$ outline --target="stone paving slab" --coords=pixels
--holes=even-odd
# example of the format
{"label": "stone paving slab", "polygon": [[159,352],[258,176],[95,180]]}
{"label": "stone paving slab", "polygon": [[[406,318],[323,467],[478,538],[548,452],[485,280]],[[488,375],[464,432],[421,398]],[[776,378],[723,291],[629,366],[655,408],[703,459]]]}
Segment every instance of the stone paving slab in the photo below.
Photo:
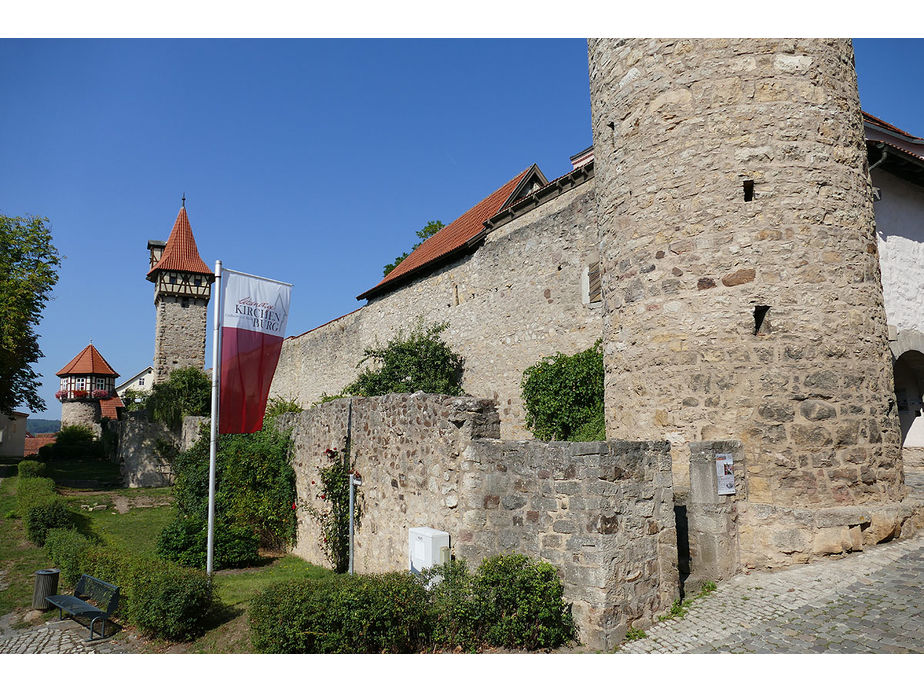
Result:
{"label": "stone paving slab", "polygon": [[647,638],[625,643],[618,651],[631,653],[922,653],[924,648],[924,538],[924,532],[919,537],[877,546],[845,557],[769,572],[742,574],[720,584],[712,594],[694,601],[685,617],[661,622],[646,629]]}
{"label": "stone paving slab", "polygon": [[0,654],[105,654],[126,653],[130,651],[124,644],[111,638],[88,640],[89,629],[71,619],[61,621],[52,621],[23,631],[17,635],[0,640]]}

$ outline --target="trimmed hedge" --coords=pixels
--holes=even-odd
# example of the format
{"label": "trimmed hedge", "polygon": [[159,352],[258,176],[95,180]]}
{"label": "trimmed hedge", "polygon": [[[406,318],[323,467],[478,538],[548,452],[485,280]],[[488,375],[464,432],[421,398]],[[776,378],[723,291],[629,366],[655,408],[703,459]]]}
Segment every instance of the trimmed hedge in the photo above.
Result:
{"label": "trimmed hedge", "polygon": [[16,492],[17,500],[17,515],[24,520],[30,507],[48,502],[56,498],[55,485],[53,479],[41,477],[27,477],[18,479]]}
{"label": "trimmed hedge", "polygon": [[302,579],[274,584],[253,599],[249,610],[252,640],[257,651],[267,653],[410,653],[426,649],[429,637],[431,616],[427,594],[422,583],[409,573],[389,573],[381,575],[335,575],[319,579]]}
{"label": "trimmed hedge", "polygon": [[[251,634],[255,650],[266,653],[396,653],[461,648],[472,651],[488,646],[535,650],[559,647],[576,639],[570,604],[563,602],[563,589],[555,567],[514,553],[484,560],[475,575],[469,574],[463,560],[439,567],[418,577],[405,573],[364,576],[336,576],[320,579],[301,579],[273,585],[255,597],[250,606]],[[424,585],[434,583],[429,593]]]}
{"label": "trimmed hedge", "polygon": [[102,546],[90,546],[84,554],[80,566],[80,571],[121,587],[119,613],[148,636],[173,640],[191,640],[203,634],[207,626],[207,616],[217,601],[213,586],[204,571],[185,568],[164,560],[137,556]]}
{"label": "trimmed hedge", "polygon": [[18,476],[21,478],[25,478],[44,477],[46,474],[46,464],[33,460],[22,460],[18,465]]}
{"label": "trimmed hedge", "polygon": [[81,565],[86,553],[93,544],[88,538],[75,529],[50,529],[47,534],[45,544],[45,549],[54,565],[60,569],[64,582],[71,586],[75,586],[77,581],[82,573]]}
{"label": "trimmed hedge", "polygon": [[45,544],[47,532],[52,529],[65,529],[74,527],[75,523],[71,513],[62,499],[56,497],[55,499],[33,505],[29,507],[23,520],[27,538],[36,545],[41,546]]}
{"label": "trimmed hedge", "polygon": [[136,626],[147,636],[177,641],[194,639],[206,631],[209,613],[217,603],[212,584],[204,572],[182,567],[168,561],[138,556],[93,543],[76,530],[49,530],[45,547],[53,563],[60,568],[66,581],[72,586],[85,573],[120,587],[120,598],[117,616]]}

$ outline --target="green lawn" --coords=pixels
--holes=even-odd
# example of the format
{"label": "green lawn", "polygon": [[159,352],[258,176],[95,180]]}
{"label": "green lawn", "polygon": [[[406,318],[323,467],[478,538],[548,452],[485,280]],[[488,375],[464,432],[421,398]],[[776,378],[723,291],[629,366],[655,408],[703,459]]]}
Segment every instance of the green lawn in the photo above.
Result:
{"label": "green lawn", "polygon": [[267,565],[255,568],[215,572],[215,581],[219,596],[224,606],[216,616],[216,622],[204,636],[193,642],[172,647],[169,651],[175,653],[216,654],[235,654],[252,653],[247,608],[251,599],[260,591],[274,582],[303,577],[318,577],[333,575],[332,571],[311,564],[295,556],[288,555],[276,559]]}
{"label": "green lawn", "polygon": [[[153,489],[117,489],[93,492],[66,490],[63,498],[76,517],[80,530],[116,547],[138,553],[153,554],[160,531],[173,519],[174,508],[169,505],[157,505],[170,501],[172,492],[170,488]],[[334,573],[288,555],[271,559],[259,567],[215,572],[215,582],[222,605],[213,616],[208,632],[195,642],[181,644],[149,643],[150,652],[235,653],[252,653],[247,608],[252,597],[273,582],[302,577],[318,577]],[[15,512],[18,477],[0,480],[0,572],[0,616],[18,610],[23,614],[30,608],[35,570],[52,567],[45,551],[27,541],[21,519],[6,516]],[[156,507],[131,507],[123,514],[117,510],[127,505],[143,505]]]}
{"label": "green lawn", "polygon": [[9,516],[16,510],[16,499],[15,494],[18,483],[18,477],[12,477],[0,481],[0,572],[0,615],[8,614],[18,607],[30,608],[34,584],[33,574],[37,570],[51,567],[44,550],[32,544],[26,539],[21,520]]}

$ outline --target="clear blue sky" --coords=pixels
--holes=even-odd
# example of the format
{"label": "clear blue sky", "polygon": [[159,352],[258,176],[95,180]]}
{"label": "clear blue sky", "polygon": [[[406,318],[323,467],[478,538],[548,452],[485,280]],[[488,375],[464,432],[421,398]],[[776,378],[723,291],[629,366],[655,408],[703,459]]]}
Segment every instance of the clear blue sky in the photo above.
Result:
{"label": "clear blue sky", "polygon": [[[0,39],[0,91],[6,98],[0,113],[0,214],[48,216],[63,262],[58,283],[38,330],[45,356],[38,365],[48,410],[37,417],[59,418],[56,372],[91,340],[124,378],[152,363],[154,334],[153,285],[145,280],[148,239],[167,239],[185,191],[189,217],[202,257],[210,265],[220,258],[227,267],[295,283],[288,332],[295,335],[361,306],[354,297],[381,280],[382,266],[416,242],[415,232],[431,218],[449,222],[533,162],[551,179],[569,171],[569,156],[592,144],[585,41],[579,40],[32,40]],[[924,97],[921,92],[924,40],[855,41],[861,100],[865,109],[909,132],[924,135]]]}

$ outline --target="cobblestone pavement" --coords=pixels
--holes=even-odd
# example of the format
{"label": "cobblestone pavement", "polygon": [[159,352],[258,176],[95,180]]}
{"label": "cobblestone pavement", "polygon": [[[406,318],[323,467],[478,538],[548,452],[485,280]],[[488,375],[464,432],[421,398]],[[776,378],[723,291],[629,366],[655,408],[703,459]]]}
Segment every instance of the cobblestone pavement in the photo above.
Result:
{"label": "cobblestone pavement", "polygon": [[861,553],[851,554],[840,560],[830,560],[770,572],[742,574],[720,584],[714,592],[693,602],[686,616],[658,623],[646,630],[647,638],[625,643],[618,651],[628,653],[924,653],[924,532],[915,538],[872,547]]}
{"label": "cobblestone pavement", "polygon": [[88,641],[89,629],[71,619],[62,621],[56,620],[25,630],[14,636],[0,640],[0,654],[63,654],[126,653],[130,651],[124,644],[109,638]]}

